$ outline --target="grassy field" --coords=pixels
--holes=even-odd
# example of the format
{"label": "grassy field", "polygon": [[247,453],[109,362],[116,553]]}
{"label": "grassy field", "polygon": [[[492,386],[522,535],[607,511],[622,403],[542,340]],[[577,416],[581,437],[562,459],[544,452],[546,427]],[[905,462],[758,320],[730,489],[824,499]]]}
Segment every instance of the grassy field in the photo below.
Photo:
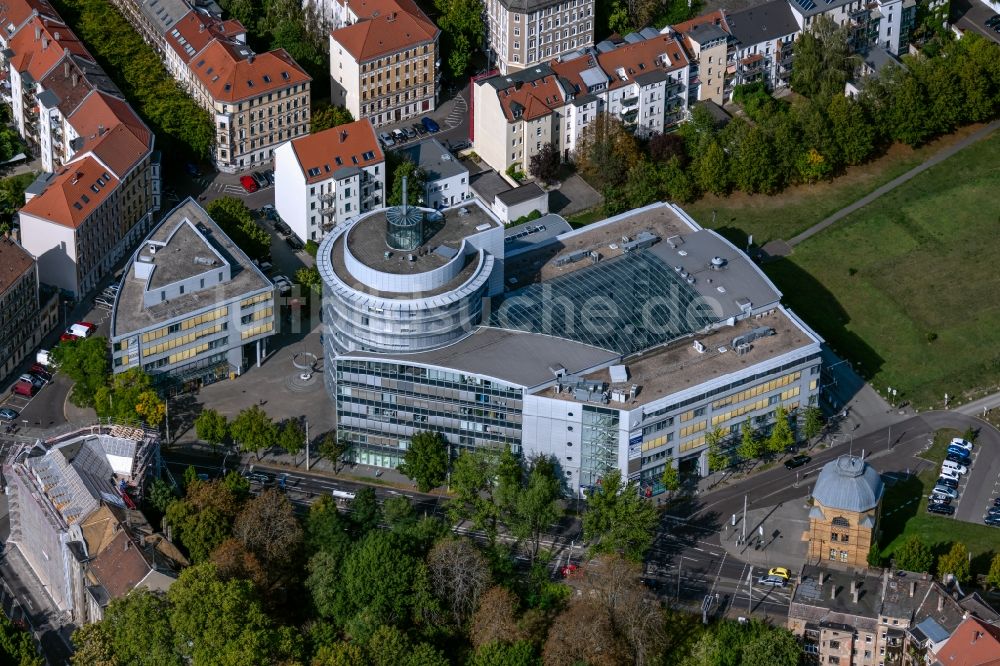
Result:
{"label": "grassy field", "polygon": [[994,263],[1000,255],[1000,134],[969,147],[797,247],[791,257],[766,265],[767,272],[785,294],[785,301],[814,327],[835,350],[856,362],[856,366],[880,391],[890,386],[900,390],[899,398],[921,408],[942,405],[947,392],[953,405],[995,390],[1000,380],[1000,272]]}
{"label": "grassy field", "polygon": [[895,144],[883,157],[868,164],[848,169],[846,173],[829,182],[793,187],[775,196],[736,194],[725,197],[708,195],[696,202],[684,206],[685,210],[703,226],[715,228],[739,245],[745,244],[746,234],[754,234],[754,243],[760,246],[773,239],[788,239],[916,166],[938,151],[980,129],[981,125],[975,125],[946,136],[917,149]]}
{"label": "grassy field", "polygon": [[945,455],[948,444],[952,437],[963,435],[958,430],[939,430],[935,435],[935,443],[921,456],[935,463],[916,477],[897,483],[887,488],[883,503],[883,541],[882,557],[887,561],[901,544],[913,534],[918,535],[938,556],[947,552],[953,542],[958,541],[965,543],[972,555],[972,574],[986,573],[995,552],[1000,551],[1000,528],[960,521],[947,517],[926,513],[927,497],[938,476],[939,466]]}

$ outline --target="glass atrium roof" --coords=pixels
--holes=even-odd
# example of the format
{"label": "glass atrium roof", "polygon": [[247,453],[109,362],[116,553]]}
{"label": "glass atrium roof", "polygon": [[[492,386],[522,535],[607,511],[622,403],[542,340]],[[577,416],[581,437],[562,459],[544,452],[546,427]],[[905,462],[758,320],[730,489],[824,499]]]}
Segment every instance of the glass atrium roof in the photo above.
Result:
{"label": "glass atrium roof", "polygon": [[580,269],[545,282],[533,284],[509,293],[491,315],[489,325],[560,337],[629,355],[695,332],[718,320],[718,316],[693,287],[671,267],[645,248]]}

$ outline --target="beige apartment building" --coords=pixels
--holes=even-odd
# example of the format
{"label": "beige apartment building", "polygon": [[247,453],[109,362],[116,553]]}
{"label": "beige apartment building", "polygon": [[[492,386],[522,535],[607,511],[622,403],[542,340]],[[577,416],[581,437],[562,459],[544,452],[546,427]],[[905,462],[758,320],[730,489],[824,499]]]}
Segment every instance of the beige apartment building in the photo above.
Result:
{"label": "beige apartment building", "polygon": [[377,0],[349,6],[342,26],[330,32],[330,67],[332,104],[346,107],[355,118],[369,118],[375,127],[423,114],[435,108],[439,65],[438,39],[441,31],[411,0]]}
{"label": "beige apartment building", "polygon": [[488,41],[493,61],[503,75],[593,45],[594,23],[594,0],[526,0],[519,2],[508,0],[486,0],[486,8]]}
{"label": "beige apartment building", "polygon": [[215,163],[219,170],[230,173],[257,167],[271,161],[275,147],[284,142],[310,133],[310,77],[283,48],[257,55],[243,43],[214,39],[187,63],[193,75],[192,91],[196,100],[212,114],[216,130]]}
{"label": "beige apartment building", "polygon": [[688,98],[689,104],[705,100],[709,100],[721,106],[726,102],[727,75],[736,70],[728,65],[730,30],[724,11],[716,10],[673,26],[669,30],[682,40],[691,56]]}

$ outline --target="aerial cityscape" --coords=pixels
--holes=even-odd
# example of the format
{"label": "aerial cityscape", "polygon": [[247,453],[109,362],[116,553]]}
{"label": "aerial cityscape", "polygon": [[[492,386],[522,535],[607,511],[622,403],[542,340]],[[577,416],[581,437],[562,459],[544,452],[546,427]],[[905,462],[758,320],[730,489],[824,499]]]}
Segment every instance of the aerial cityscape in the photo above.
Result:
{"label": "aerial cityscape", "polygon": [[1000,233],[1000,2],[992,0],[154,0],[8,0],[0,5],[0,557],[0,663],[21,666],[628,666],[995,666],[1000,663],[1000,352]]}

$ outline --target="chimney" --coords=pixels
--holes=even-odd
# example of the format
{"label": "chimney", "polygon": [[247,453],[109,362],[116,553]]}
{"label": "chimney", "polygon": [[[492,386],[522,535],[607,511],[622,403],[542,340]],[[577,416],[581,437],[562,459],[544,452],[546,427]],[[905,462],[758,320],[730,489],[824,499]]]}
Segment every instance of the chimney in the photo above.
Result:
{"label": "chimney", "polygon": [[252,64],[253,63],[256,55],[251,53],[248,57],[248,63]]}
{"label": "chimney", "polygon": [[34,30],[35,36],[35,40],[38,41],[41,37],[41,31],[40,26],[36,25]]}
{"label": "chimney", "polygon": [[340,137],[340,141],[341,143],[345,142],[348,136],[348,132],[345,130],[341,132]]}
{"label": "chimney", "polygon": [[206,27],[204,23],[200,23],[199,26],[199,33],[204,32],[204,31]]}
{"label": "chimney", "polygon": [[102,137],[105,132],[105,128],[103,124],[99,124],[98,126],[97,135]]}
{"label": "chimney", "polygon": [[943,610],[944,604],[944,595],[940,594],[938,596],[937,611],[940,612]]}
{"label": "chimney", "polygon": [[833,600],[836,598],[837,590],[837,586],[835,582],[831,587],[831,592],[830,599]]}
{"label": "chimney", "polygon": [[72,74],[72,85],[73,87],[77,86],[79,77],[77,72],[74,71]]}
{"label": "chimney", "polygon": [[47,49],[49,44],[49,40],[47,35],[46,35],[42,37],[42,49],[43,51]]}
{"label": "chimney", "polygon": [[70,62],[68,59],[64,61],[64,78],[69,78],[70,74]]}
{"label": "chimney", "polygon": [[911,598],[915,596],[917,585],[917,581],[913,580],[910,584],[910,588],[909,595]]}
{"label": "chimney", "polygon": [[56,30],[53,34],[53,38],[55,41],[59,41],[60,39],[60,33],[57,31]]}

